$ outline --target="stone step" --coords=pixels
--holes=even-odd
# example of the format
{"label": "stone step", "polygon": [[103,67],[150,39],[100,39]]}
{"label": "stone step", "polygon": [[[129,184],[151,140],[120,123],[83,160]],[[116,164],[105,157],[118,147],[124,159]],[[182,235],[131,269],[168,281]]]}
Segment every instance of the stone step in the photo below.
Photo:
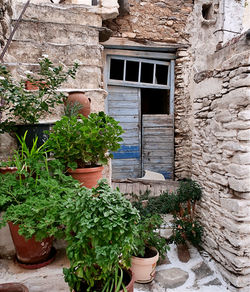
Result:
{"label": "stone step", "polygon": [[26,40],[13,40],[4,59],[4,62],[11,63],[37,63],[39,58],[43,55],[47,55],[52,62],[58,63],[59,60],[66,65],[72,65],[76,61],[82,65],[102,67],[102,45],[67,44],[41,43]]}
{"label": "stone step", "polygon": [[[61,44],[68,44],[99,45],[99,33],[97,29],[83,25],[67,24],[48,22],[43,22],[36,20],[22,20],[14,36],[14,40],[31,40],[42,43],[47,42]],[[13,25],[17,22],[14,20]]]}
{"label": "stone step", "polygon": [[[38,5],[30,3],[24,15],[23,14],[23,19],[30,20],[36,20],[46,22],[52,22],[72,24],[88,25],[100,27],[102,26],[102,17],[99,15],[91,11],[91,9],[83,6],[73,5],[65,5],[47,4],[49,3],[42,4],[38,4]],[[16,19],[18,18],[23,8],[24,3],[16,3],[14,9],[14,13],[13,18]]]}

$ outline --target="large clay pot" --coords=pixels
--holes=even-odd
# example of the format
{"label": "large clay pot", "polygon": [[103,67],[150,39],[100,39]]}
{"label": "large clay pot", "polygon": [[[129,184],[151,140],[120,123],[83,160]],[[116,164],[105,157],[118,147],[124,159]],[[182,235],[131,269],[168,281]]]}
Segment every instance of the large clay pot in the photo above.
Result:
{"label": "large clay pot", "polygon": [[5,284],[0,284],[0,292],[29,292],[28,288],[22,284],[18,283],[3,283]]}
{"label": "large clay pot", "polygon": [[80,182],[82,186],[84,186],[88,188],[96,187],[99,179],[103,178],[102,177],[103,166],[97,166],[99,167],[85,168],[79,168],[75,170],[69,169],[68,172],[72,177]]}
{"label": "large clay pot", "polygon": [[[134,280],[135,282],[134,276],[132,272],[133,271],[128,270],[130,271],[125,270],[127,271],[124,271],[124,278],[127,275],[130,279],[129,283],[126,286],[126,288],[127,292],[133,292],[134,290]],[[123,289],[118,292],[124,292],[124,289]]]}
{"label": "large clay pot", "polygon": [[[29,266],[30,264],[30,268],[38,268],[45,265],[39,265],[42,263],[50,263],[53,240],[52,236],[41,241],[36,241],[34,236],[33,238],[27,240],[22,236],[18,234],[19,226],[15,225],[11,222],[9,222],[9,227],[14,245],[16,250],[17,261],[22,264]],[[34,267],[33,265],[38,265]]]}
{"label": "large clay pot", "polygon": [[154,248],[150,248],[154,251],[155,255],[151,257],[146,258],[142,258],[134,256],[132,256],[131,263],[131,269],[134,277],[134,281],[138,283],[148,283],[152,281],[154,279],[157,262],[159,258],[159,254],[157,250]]}
{"label": "large clay pot", "polygon": [[79,110],[79,114],[81,114],[87,118],[90,113],[90,109],[91,99],[86,96],[85,93],[86,92],[77,91],[73,91],[75,92],[70,92],[67,99],[66,100],[66,104],[71,103],[78,103],[83,107]]}
{"label": "large clay pot", "polygon": [[[124,281],[127,283],[125,287],[126,287],[127,292],[133,292],[134,290],[134,276],[132,272],[133,271],[127,270],[123,271],[124,273],[124,277],[122,278],[126,280]],[[74,291],[72,292],[79,292],[86,291],[87,289],[87,287],[82,287],[81,291],[72,290]],[[123,289],[118,292],[124,292],[124,289]]]}

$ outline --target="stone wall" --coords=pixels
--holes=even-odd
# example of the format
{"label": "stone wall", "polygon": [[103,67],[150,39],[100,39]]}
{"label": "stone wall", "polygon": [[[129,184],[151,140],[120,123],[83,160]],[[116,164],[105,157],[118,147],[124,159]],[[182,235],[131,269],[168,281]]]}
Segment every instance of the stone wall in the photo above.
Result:
{"label": "stone wall", "polygon": [[204,248],[220,263],[222,273],[238,291],[249,291],[250,287],[250,193],[250,63],[250,44],[244,34],[208,58],[209,69],[196,76],[195,94],[193,106],[193,113],[194,117],[193,126],[192,151],[192,177],[203,186],[203,198],[199,210],[199,214],[204,226]]}
{"label": "stone wall", "polygon": [[188,35],[184,30],[188,16],[192,10],[193,6],[193,0],[164,0],[160,1],[156,0],[143,0],[145,1],[130,0],[130,12],[128,15],[120,16],[114,19],[105,23],[114,32],[113,36],[146,40],[150,40],[173,43],[186,43],[188,40]]}
{"label": "stone wall", "polygon": [[12,15],[11,0],[0,0],[0,47],[3,47],[5,43],[7,37],[8,37],[10,25],[10,19]]}

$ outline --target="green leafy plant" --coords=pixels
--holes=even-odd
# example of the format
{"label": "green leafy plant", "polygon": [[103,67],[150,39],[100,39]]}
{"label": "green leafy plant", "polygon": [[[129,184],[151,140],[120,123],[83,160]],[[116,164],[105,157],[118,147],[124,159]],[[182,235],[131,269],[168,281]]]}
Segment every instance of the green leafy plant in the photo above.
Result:
{"label": "green leafy plant", "polygon": [[[195,212],[196,204],[201,198],[202,194],[202,190],[198,183],[190,179],[186,179],[182,181],[181,180],[178,188],[176,192],[171,193],[167,192],[163,192],[160,196],[154,197],[150,196],[150,191],[146,191],[142,196],[132,195],[135,199],[134,205],[140,212],[141,216],[151,217],[155,214],[161,215],[162,214],[172,214],[174,218],[173,223],[173,235],[170,240],[170,242],[183,243],[188,240],[197,247],[200,244],[202,236],[203,229],[199,222],[195,219]],[[146,206],[142,203],[146,201]]]}
{"label": "green leafy plant", "polygon": [[69,198],[64,204],[64,210],[62,213],[62,220],[66,228],[66,239],[68,243],[67,251],[67,255],[70,261],[70,269],[64,269],[65,280],[69,285],[70,288],[76,291],[118,291],[119,287],[114,287],[116,281],[111,280],[117,278],[117,273],[119,273],[120,267],[129,267],[131,253],[134,247],[134,242],[137,231],[137,224],[139,220],[139,216],[137,211],[125,197],[120,193],[118,189],[112,190],[105,180],[101,180],[97,188],[90,189],[82,188],[83,191],[79,193],[73,198]]}
{"label": "green leafy plant", "polygon": [[5,211],[0,222],[0,228],[10,221],[15,224],[19,224],[19,233],[25,237],[30,239],[35,234],[37,241],[50,236],[61,237],[63,233],[61,227],[60,215],[62,211],[62,201],[67,198],[75,195],[80,189],[79,183],[72,178],[63,174],[64,167],[56,160],[48,162],[46,156],[45,144],[37,149],[37,138],[34,142],[33,147],[29,150],[25,142],[25,137],[19,138],[22,146],[19,150],[16,150],[12,160],[17,168],[16,173],[0,174],[0,212]]}
{"label": "green leafy plant", "polygon": [[112,153],[107,151],[115,151],[119,149],[122,139],[120,136],[123,132],[122,128],[119,126],[119,122],[115,121],[114,119],[103,112],[91,113],[88,118],[81,115],[77,116],[63,116],[61,120],[56,122],[50,134],[48,142],[48,146],[54,154],[54,157],[58,159],[68,167],[74,169],[78,167],[95,166],[99,164],[106,164],[109,158],[112,158]]}
{"label": "green leafy plant", "polygon": [[156,248],[162,258],[164,258],[169,247],[168,246],[165,238],[161,237],[159,233],[159,229],[163,221],[160,215],[156,214],[153,214],[155,215],[142,217],[138,225],[138,232],[135,238],[135,246],[134,255],[138,257],[144,257],[146,253],[147,250],[152,247]]}
{"label": "green leafy plant", "polygon": [[[22,124],[33,124],[38,123],[39,119],[46,113],[51,113],[55,105],[63,103],[65,96],[62,92],[58,92],[57,90],[61,85],[64,82],[70,77],[75,78],[76,71],[78,67],[77,63],[74,64],[72,68],[65,70],[62,65],[56,66],[47,58],[43,58],[39,63],[40,67],[39,73],[35,74],[27,73],[25,77],[19,81],[15,80],[5,66],[0,64],[0,94],[1,98],[0,113],[2,116],[2,120],[0,126],[0,133],[15,131],[15,126],[17,123]],[[37,87],[39,90],[26,90],[24,85],[28,83]]]}

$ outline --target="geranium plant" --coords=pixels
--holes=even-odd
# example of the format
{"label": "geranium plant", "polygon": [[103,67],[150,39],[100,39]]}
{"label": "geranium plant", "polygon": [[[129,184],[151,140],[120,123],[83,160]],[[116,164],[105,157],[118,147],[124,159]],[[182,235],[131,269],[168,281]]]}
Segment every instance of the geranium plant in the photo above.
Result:
{"label": "geranium plant", "polygon": [[48,146],[54,154],[54,157],[58,159],[68,167],[72,168],[94,166],[107,163],[109,158],[112,158],[112,153],[107,151],[117,151],[120,147],[120,142],[122,141],[121,134],[124,132],[119,124],[119,122],[102,112],[97,113],[91,113],[88,118],[81,115],[77,116],[63,116],[61,120],[56,122],[50,134],[48,142]]}

